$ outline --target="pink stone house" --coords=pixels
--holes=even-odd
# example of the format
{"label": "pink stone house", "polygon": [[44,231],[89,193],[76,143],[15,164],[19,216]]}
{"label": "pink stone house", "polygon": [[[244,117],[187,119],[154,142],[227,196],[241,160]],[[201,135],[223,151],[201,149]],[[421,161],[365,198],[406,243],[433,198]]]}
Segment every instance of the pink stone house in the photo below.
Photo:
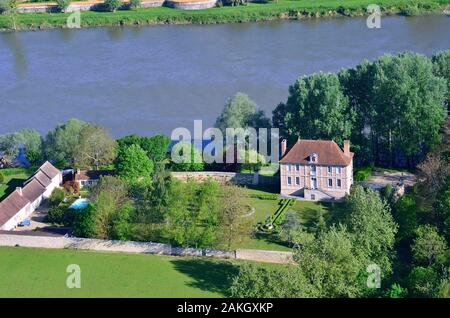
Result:
{"label": "pink stone house", "polygon": [[348,140],[344,141],[344,147],[342,150],[334,141],[324,140],[303,140],[299,139],[292,148],[287,151],[287,141],[283,140],[281,144],[280,177],[281,187],[281,195],[288,196],[293,196],[313,201],[341,199],[348,193],[353,182],[353,154],[350,150],[350,143]]}

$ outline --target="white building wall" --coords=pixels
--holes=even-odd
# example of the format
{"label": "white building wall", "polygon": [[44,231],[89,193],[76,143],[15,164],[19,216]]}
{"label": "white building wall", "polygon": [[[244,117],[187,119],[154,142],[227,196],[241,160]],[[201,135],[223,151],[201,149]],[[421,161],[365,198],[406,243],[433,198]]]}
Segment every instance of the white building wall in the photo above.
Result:
{"label": "white building wall", "polygon": [[35,210],[36,209],[32,208],[31,204],[28,204],[13,217],[0,227],[0,231],[1,230],[9,231],[12,230],[21,222],[25,219],[29,217]]}

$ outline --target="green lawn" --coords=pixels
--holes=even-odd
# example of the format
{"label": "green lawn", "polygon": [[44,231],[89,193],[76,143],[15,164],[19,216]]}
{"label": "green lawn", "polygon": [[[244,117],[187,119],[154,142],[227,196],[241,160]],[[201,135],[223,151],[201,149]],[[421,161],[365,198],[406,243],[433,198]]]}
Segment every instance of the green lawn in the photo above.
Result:
{"label": "green lawn", "polygon": [[9,168],[7,169],[0,169],[0,171],[5,177],[4,183],[0,184],[0,201],[5,198],[18,187],[22,186],[24,181],[30,177],[34,170],[31,168]]}
{"label": "green lawn", "polygon": [[[0,247],[0,297],[177,297],[223,297],[227,295],[231,277],[237,272],[237,261],[222,261],[204,258],[187,258],[138,254],[104,253],[75,250],[34,249],[16,247],[12,248]],[[81,289],[70,289],[66,287],[66,280],[69,275],[66,271],[68,264],[78,264],[81,269]]]}
{"label": "green lawn", "polygon": [[[323,203],[298,200],[285,212],[295,212],[299,217],[302,224],[309,230],[313,230],[321,212],[327,222],[333,222],[340,219],[344,213],[342,203]],[[248,204],[255,209],[254,219],[255,225],[260,222],[263,223],[271,215],[276,211],[279,206],[280,201],[278,197],[279,190],[275,188],[258,188],[246,188],[243,190],[247,197]],[[235,248],[244,248],[255,249],[276,250],[287,251],[291,249],[277,239],[276,235],[260,235],[250,238],[232,247]],[[272,199],[267,199],[274,195],[276,196]]]}
{"label": "green lawn", "polygon": [[[395,14],[412,12],[416,14],[427,12],[440,12],[442,7],[447,4],[447,0],[417,0],[418,8],[410,11],[411,4],[410,0],[326,0],[278,0],[265,3],[251,3],[247,6],[225,7],[218,7],[201,10],[179,10],[165,7],[149,8],[134,10],[120,10],[116,12],[81,12],[81,26],[100,26],[148,24],[183,23],[196,23],[200,24],[259,21],[291,18],[296,19],[300,16],[326,16],[339,14],[348,16],[359,15],[365,12],[368,5],[374,3],[379,4],[383,12]],[[25,14],[18,14],[16,18],[16,26],[20,29],[44,27],[65,27],[69,13],[29,13]],[[9,29],[13,24],[10,17],[6,15],[0,15],[0,28]]]}

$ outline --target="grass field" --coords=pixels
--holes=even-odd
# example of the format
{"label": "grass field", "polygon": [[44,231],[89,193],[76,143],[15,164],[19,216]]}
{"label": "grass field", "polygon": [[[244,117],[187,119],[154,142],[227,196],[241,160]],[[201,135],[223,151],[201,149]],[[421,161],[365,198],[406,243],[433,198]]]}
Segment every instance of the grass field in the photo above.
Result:
{"label": "grass field", "polygon": [[[410,0],[344,0],[278,0],[265,3],[251,3],[246,6],[239,6],[233,7],[229,6],[200,10],[179,10],[165,7],[149,8],[134,10],[120,10],[116,12],[81,12],[81,27],[147,24],[165,24],[169,23],[178,24],[195,23],[200,24],[263,21],[281,19],[297,19],[303,17],[315,17],[341,15],[350,16],[364,14],[368,5],[375,3],[380,5],[382,12],[389,14],[398,14],[411,15],[429,12],[440,12],[447,3],[447,0],[417,0],[412,4]],[[26,14],[17,14],[15,19],[17,29],[29,29],[53,27],[65,27],[69,13],[28,13]],[[10,29],[13,24],[10,16],[0,14],[0,29]]]}
{"label": "grass field", "polygon": [[0,202],[5,198],[13,191],[18,187],[22,186],[24,181],[28,179],[31,175],[33,170],[26,168],[11,168],[7,169],[0,169],[0,171],[5,177],[4,183],[0,184]]}
{"label": "grass field", "polygon": [[[329,203],[324,203],[304,201],[299,200],[285,212],[295,212],[299,217],[301,223],[308,229],[313,229],[321,212],[325,220],[333,221],[340,218],[342,204],[338,203],[333,204]],[[255,209],[254,219],[255,225],[259,222],[264,223],[268,216],[272,215],[277,210],[280,201],[277,197],[279,192],[277,189],[263,188],[247,188],[243,190],[247,197],[248,204]],[[233,248],[263,249],[268,250],[274,250],[287,251],[291,249],[279,241],[275,235],[258,235],[233,246]],[[267,199],[273,194],[277,196],[273,199]],[[260,198],[265,196],[265,199]]]}
{"label": "grass field", "polygon": [[[223,297],[227,295],[231,277],[237,272],[237,261],[221,261],[203,258],[186,258],[152,255],[108,253],[68,250],[37,249],[14,247],[15,248],[0,247],[0,297],[177,297]],[[66,271],[68,264],[78,264],[81,269],[81,289],[70,289],[66,287],[66,280],[69,275]]]}

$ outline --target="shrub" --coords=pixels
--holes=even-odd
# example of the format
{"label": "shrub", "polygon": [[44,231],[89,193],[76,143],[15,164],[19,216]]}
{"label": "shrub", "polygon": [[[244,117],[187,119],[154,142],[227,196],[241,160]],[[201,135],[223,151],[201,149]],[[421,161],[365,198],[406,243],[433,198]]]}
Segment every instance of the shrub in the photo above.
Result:
{"label": "shrub", "polygon": [[141,0],[130,0],[128,7],[130,9],[136,9],[141,7],[142,5]]}
{"label": "shrub", "polygon": [[106,10],[112,12],[114,12],[122,6],[122,1],[120,0],[105,0],[104,5]]}
{"label": "shrub", "polygon": [[66,10],[69,6],[71,2],[71,0],[56,0],[57,6],[58,11],[63,12],[67,11]]}
{"label": "shrub", "polygon": [[61,207],[55,206],[54,206],[50,208],[45,220],[46,222],[58,224],[62,224],[64,222],[62,222],[65,209]]}
{"label": "shrub", "polygon": [[65,198],[65,192],[64,190],[60,188],[56,188],[52,193],[49,199],[50,204],[54,207],[60,205],[58,204],[62,203]]}
{"label": "shrub", "polygon": [[1,184],[5,181],[5,177],[3,173],[0,171],[0,184]]}
{"label": "shrub", "polygon": [[366,167],[356,168],[354,174],[354,180],[357,181],[364,181],[366,180],[371,176],[373,168],[372,166],[370,166]]}
{"label": "shrub", "polygon": [[419,14],[420,12],[418,7],[416,6],[418,5],[410,4],[405,7],[402,8],[400,12],[402,15],[409,16],[414,16]]}

